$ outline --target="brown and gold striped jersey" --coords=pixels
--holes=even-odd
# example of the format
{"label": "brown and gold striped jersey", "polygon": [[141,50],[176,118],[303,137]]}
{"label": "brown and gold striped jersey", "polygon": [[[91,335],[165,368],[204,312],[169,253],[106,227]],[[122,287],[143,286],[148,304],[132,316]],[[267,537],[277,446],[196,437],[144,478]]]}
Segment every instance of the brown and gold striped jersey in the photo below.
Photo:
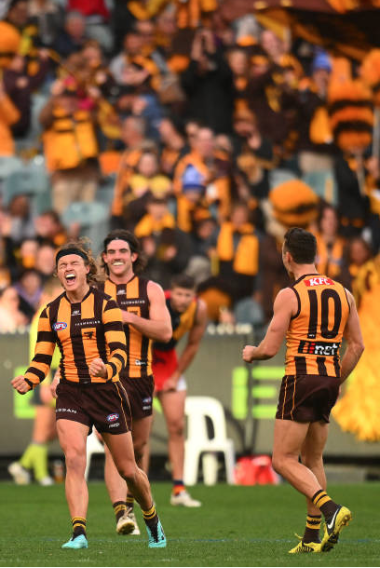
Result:
{"label": "brown and gold striped jersey", "polygon": [[298,303],[298,312],[292,317],[286,338],[287,342],[286,361],[286,375],[317,375],[335,377],[340,377],[341,364],[340,359],[340,351],[343,334],[348,317],[350,308],[345,288],[339,283],[325,276],[317,274],[310,274],[300,277],[291,287],[296,295]]}
{"label": "brown and gold striped jersey", "polygon": [[[102,283],[97,284],[99,288],[116,300],[117,303],[121,310],[131,312],[140,317],[149,319],[149,310],[150,304],[147,291],[148,281],[135,275],[127,284],[116,284],[109,279]],[[123,374],[130,378],[145,378],[152,374],[152,341],[131,325],[124,324],[124,328],[127,344],[128,362]]]}
{"label": "brown and gold striped jersey", "polygon": [[[61,375],[61,381],[84,384],[103,383],[109,380],[114,382],[118,381],[120,372],[125,368],[127,360],[126,341],[123,328],[121,311],[114,300],[101,291],[91,287],[81,302],[71,304],[65,292],[45,307],[39,319],[37,339],[35,353],[30,366],[25,374],[25,378],[32,388],[40,383],[47,375],[56,343],[61,351],[60,371]],[[107,366],[107,378],[90,376],[89,365],[96,358],[101,358]]]}

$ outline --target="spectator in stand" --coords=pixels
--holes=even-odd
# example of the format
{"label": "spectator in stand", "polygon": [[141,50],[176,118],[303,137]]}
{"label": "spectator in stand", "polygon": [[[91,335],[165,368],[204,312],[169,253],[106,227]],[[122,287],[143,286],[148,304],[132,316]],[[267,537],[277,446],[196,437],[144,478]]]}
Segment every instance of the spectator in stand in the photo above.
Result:
{"label": "spectator in stand", "polygon": [[339,221],[337,213],[333,206],[324,204],[321,208],[319,218],[317,224],[317,231],[315,235],[317,240],[316,266],[319,273],[327,276],[342,283],[350,289],[350,278],[347,266],[345,262],[345,252],[346,242],[339,234]]}
{"label": "spectator in stand", "polygon": [[110,15],[106,0],[68,0],[67,5],[68,11],[76,11],[82,14],[85,18],[85,35],[90,38],[94,39],[99,42],[99,43],[106,52],[111,52],[113,47],[113,39],[111,31],[108,24]]}
{"label": "spectator in stand", "polygon": [[135,234],[142,244],[142,248],[148,259],[148,264],[146,270],[148,277],[160,283],[164,288],[168,287],[173,276],[182,272],[186,267],[189,261],[191,253],[191,243],[188,235],[176,227],[176,223],[174,218],[169,211],[167,201],[153,196],[149,200],[147,207],[147,213],[138,224],[135,229]]}
{"label": "spectator in stand", "polygon": [[254,114],[248,109],[242,109],[235,112],[234,117],[234,123],[235,137],[234,141],[235,151],[235,160],[240,172],[244,174],[244,177],[249,187],[249,193],[250,197],[260,200],[265,199],[268,197],[270,187],[269,182],[269,172],[276,166],[277,158],[274,153],[273,145],[268,139],[263,136],[258,127],[257,120]]}
{"label": "spectator in stand", "polygon": [[68,239],[67,233],[61,222],[59,216],[55,210],[47,210],[34,219],[36,238],[42,242],[49,242],[58,248],[64,244]]}
{"label": "spectator in stand", "polygon": [[32,97],[32,93],[42,85],[47,74],[49,65],[48,56],[48,50],[40,50],[39,66],[37,72],[32,75],[28,75],[26,61],[24,57],[20,55],[15,55],[10,64],[4,71],[3,75],[4,89],[11,99],[20,114],[19,118],[12,126],[12,132],[15,137],[23,137],[27,134],[30,127],[31,117]]}
{"label": "spectator in stand", "polygon": [[[194,209],[193,188],[202,186],[208,206],[216,206],[219,221],[225,219],[229,213],[231,197],[230,189],[231,179],[229,175],[229,158],[225,151],[221,151],[216,148],[214,132],[209,127],[201,127],[196,130],[196,134],[191,144],[192,150],[180,159],[175,170],[173,190],[177,196],[177,221],[179,228],[188,232],[192,230],[192,213]],[[199,184],[188,183],[188,168],[197,172],[197,176],[190,176],[199,178]]]}
{"label": "spectator in stand", "polygon": [[64,28],[59,33],[53,46],[60,56],[67,59],[71,54],[79,52],[83,48],[87,38],[86,33],[86,21],[84,16],[78,11],[74,11],[66,13]]}
{"label": "spectator in stand", "polygon": [[333,155],[336,150],[333,144],[333,137],[329,123],[327,107],[327,93],[332,67],[331,59],[324,51],[318,51],[314,58],[312,65],[312,76],[301,81],[299,86],[298,101],[298,129],[299,133],[298,148],[299,155],[298,159],[301,172],[304,173],[332,169],[333,165]]}
{"label": "spectator in stand", "polygon": [[20,309],[25,315],[30,323],[38,307],[42,292],[43,284],[41,275],[35,268],[29,268],[21,272],[18,280],[14,286],[20,298]]}
{"label": "spectator in stand", "polygon": [[60,215],[72,201],[94,201],[99,178],[98,159],[99,152],[96,134],[96,117],[95,110],[100,93],[95,87],[89,87],[86,98],[79,98],[75,81],[67,78],[63,80],[57,80],[52,86],[52,96],[40,113],[40,120],[44,130],[43,138],[47,169],[51,173],[53,205],[55,211]]}
{"label": "spectator in stand", "polygon": [[22,329],[27,325],[28,321],[25,315],[19,310],[19,297],[16,289],[12,286],[8,286],[0,289],[0,333],[14,333]]}
{"label": "spectator in stand", "polygon": [[127,227],[132,230],[144,215],[147,211],[147,204],[151,196],[161,199],[166,199],[171,192],[172,186],[171,180],[166,176],[160,173],[159,168],[159,162],[157,152],[151,149],[143,150],[140,158],[136,166],[136,171],[132,174],[127,191],[124,197],[124,212],[123,216]]}
{"label": "spectator in stand", "polygon": [[[126,147],[121,159],[118,173],[115,185],[113,201],[112,200],[111,212],[113,217],[112,222],[115,228],[122,225],[122,220],[124,204],[124,199],[127,195],[130,179],[133,174],[142,154],[143,150],[147,148],[145,136],[146,132],[146,122],[142,117],[130,116],[123,121],[122,126],[122,140]],[[150,147],[154,147],[151,143]]]}
{"label": "spectator in stand", "polygon": [[241,110],[249,108],[248,95],[248,90],[247,90],[249,78],[249,60],[247,52],[240,48],[235,48],[228,51],[227,58],[228,63],[233,75],[234,97],[234,111],[238,112]]}
{"label": "spectator in stand", "polygon": [[233,78],[232,73],[219,48],[216,44],[212,31],[207,29],[200,29],[195,34],[191,52],[191,60],[189,66],[181,75],[181,84],[188,98],[187,116],[199,119],[216,133],[232,133],[233,95]]}
{"label": "spectator in stand", "polygon": [[[352,280],[354,281],[363,265],[374,257],[373,252],[368,242],[361,237],[357,237],[350,240],[347,246],[347,262],[350,274]],[[352,286],[349,288],[352,289]]]}
{"label": "spectator in stand", "polygon": [[63,27],[64,21],[64,14],[63,7],[59,5],[53,0],[29,0],[28,7],[28,11],[30,22],[36,26],[38,31],[38,36],[41,46],[50,48],[52,47],[60,31]]}
{"label": "spectator in stand", "polygon": [[46,240],[46,242],[41,243],[37,251],[35,265],[36,270],[38,271],[42,279],[43,285],[54,275],[55,271],[55,257],[57,248],[50,242]]}
{"label": "spectator in stand", "polygon": [[5,91],[4,81],[0,79],[0,156],[13,156],[15,152],[14,141],[11,127],[19,121],[20,117],[20,112]]}
{"label": "spectator in stand", "polygon": [[181,128],[177,123],[173,117],[164,117],[161,121],[159,127],[161,150],[160,162],[162,171],[173,180],[175,167],[179,160],[184,155],[186,148],[186,140]]}

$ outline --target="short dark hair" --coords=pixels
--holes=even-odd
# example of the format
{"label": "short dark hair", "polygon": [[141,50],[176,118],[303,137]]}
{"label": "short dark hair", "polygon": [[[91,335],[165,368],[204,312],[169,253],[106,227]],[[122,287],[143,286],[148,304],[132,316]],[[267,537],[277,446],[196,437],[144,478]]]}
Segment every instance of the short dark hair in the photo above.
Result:
{"label": "short dark hair", "polygon": [[[136,275],[142,272],[146,265],[146,260],[145,256],[141,250],[139,241],[132,232],[125,229],[115,229],[108,234],[103,243],[103,253],[106,254],[109,243],[115,240],[122,240],[128,243],[131,251],[131,253],[135,253],[138,255],[136,260],[133,263],[133,270]],[[107,265],[103,260],[102,266],[109,275],[109,270]]]}
{"label": "short dark hair", "polygon": [[295,263],[300,264],[312,264],[315,259],[317,248],[317,244],[315,236],[310,232],[298,227],[293,227],[287,231],[284,237],[284,250],[291,254]]}
{"label": "short dark hair", "polygon": [[195,290],[196,286],[196,282],[194,278],[193,277],[186,274],[181,274],[174,276],[171,281],[171,288],[173,289],[177,287],[178,287],[190,290]]}

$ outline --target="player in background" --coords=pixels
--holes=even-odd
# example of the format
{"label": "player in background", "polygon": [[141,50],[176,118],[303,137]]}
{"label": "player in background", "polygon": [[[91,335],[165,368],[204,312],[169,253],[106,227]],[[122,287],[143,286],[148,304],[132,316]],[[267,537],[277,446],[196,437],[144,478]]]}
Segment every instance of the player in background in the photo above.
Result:
{"label": "player in background", "polygon": [[[185,403],[187,387],[184,374],[194,358],[197,352],[207,324],[207,312],[205,303],[196,297],[195,282],[192,277],[185,275],[179,275],[173,278],[170,291],[166,292],[166,302],[171,318],[173,332],[171,340],[167,343],[153,342],[153,372],[155,383],[156,394],[161,404],[168,431],[168,450],[173,482],[173,487],[170,501],[171,505],[178,505],[188,507],[198,507],[202,504],[190,496],[184,485],[184,457],[185,439],[184,435],[185,419]],[[188,332],[187,342],[179,358],[175,349],[177,342]]]}
{"label": "player in background", "polygon": [[166,546],[166,539],[156,512],[146,474],[136,466],[130,429],[130,413],[128,397],[118,377],[127,364],[126,342],[121,312],[115,301],[92,285],[96,276],[96,263],[80,243],[69,243],[58,250],[56,257],[56,272],[65,292],[45,307],[40,316],[35,354],[26,373],[13,379],[11,384],[19,393],[24,394],[42,382],[48,373],[56,343],[61,350],[60,381],[57,387],[57,400],[56,411],[58,436],[66,461],[66,496],[72,520],[72,538],[62,546],[69,549],[87,548],[86,519],[88,504],[88,490],[85,478],[87,437],[93,426],[100,432],[112,455],[119,472],[123,476],[142,509],[151,548],[161,548]]}
{"label": "player in background", "polygon": [[[139,242],[131,232],[122,229],[113,231],[105,238],[102,256],[104,270],[108,278],[97,286],[114,299],[121,309],[128,353],[127,366],[120,376],[121,382],[127,392],[130,401],[132,420],[132,438],[137,465],[147,473],[148,469],[148,458],[147,451],[152,421],[153,395],[154,387],[152,368],[152,340],[169,341],[172,335],[170,315],[166,305],[164,293],[161,287],[156,283],[138,276],[145,264],[140,249]],[[124,478],[119,475],[109,450],[105,447],[105,482],[116,516],[116,531],[120,534],[141,534],[134,513],[134,496],[127,488]]]}
{"label": "player in background", "polygon": [[[34,389],[32,403],[35,407],[35,414],[33,425],[32,439],[19,460],[11,463],[7,469],[17,485],[30,484],[30,470],[33,471],[35,480],[42,486],[51,486],[54,482],[48,472],[48,443],[56,438],[55,401],[51,394],[49,385],[45,383]],[[31,323],[29,335],[30,341],[30,359],[33,358],[37,335],[39,317],[45,305],[57,297],[63,291],[60,281],[53,277],[45,283],[40,300],[40,308],[35,315]],[[57,369],[60,361],[59,350],[55,349],[51,365],[52,374]]]}
{"label": "player in background", "polygon": [[[285,234],[282,252],[283,263],[289,274],[295,281],[292,285],[280,291],[274,302],[274,315],[263,341],[257,346],[246,345],[243,351],[243,359],[247,362],[269,359],[276,355],[285,336],[287,343],[285,376],[282,381],[275,423],[273,455],[273,468],[307,498],[307,519],[304,534],[299,544],[288,552],[293,553],[312,553],[329,551],[337,542],[341,531],[352,519],[352,513],[348,508],[334,502],[326,492],[326,479],[323,463],[323,453],[328,434],[329,415],[339,395],[340,387],[355,367],[364,349],[358,316],[353,296],[340,284],[323,275],[318,274],[315,265],[316,239],[310,232],[297,228],[291,228]],[[343,336],[348,344],[341,362],[340,349]],[[325,520],[323,537],[321,542],[318,534],[323,514]]]}

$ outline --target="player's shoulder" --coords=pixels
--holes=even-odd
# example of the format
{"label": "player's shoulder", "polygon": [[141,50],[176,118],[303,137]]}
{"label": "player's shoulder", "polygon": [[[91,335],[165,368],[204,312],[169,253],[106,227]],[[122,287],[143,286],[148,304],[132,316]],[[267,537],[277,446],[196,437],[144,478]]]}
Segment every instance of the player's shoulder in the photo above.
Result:
{"label": "player's shoulder", "polygon": [[91,290],[95,298],[97,298],[102,301],[107,305],[111,303],[116,303],[114,299],[108,294],[103,290],[98,288],[97,286],[92,286]]}

